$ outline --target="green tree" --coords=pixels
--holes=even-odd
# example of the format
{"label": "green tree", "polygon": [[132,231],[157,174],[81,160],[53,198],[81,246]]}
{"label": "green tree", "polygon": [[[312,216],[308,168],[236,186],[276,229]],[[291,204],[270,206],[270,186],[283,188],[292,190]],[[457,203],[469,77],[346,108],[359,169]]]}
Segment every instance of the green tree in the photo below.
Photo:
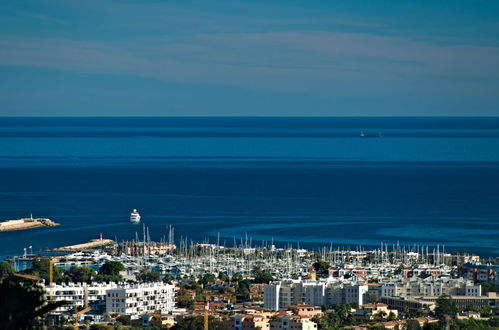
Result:
{"label": "green tree", "polygon": [[131,325],[131,316],[129,315],[119,315],[116,320],[118,322],[123,325]]}
{"label": "green tree", "polygon": [[436,300],[435,314],[440,321],[443,328],[446,328],[452,324],[452,320],[456,318],[457,308],[455,303],[450,296],[442,295]]}
{"label": "green tree", "polygon": [[0,282],[0,329],[9,330],[26,329],[36,327],[35,321],[38,317],[42,317],[47,313],[57,308],[66,304],[65,300],[51,303],[46,301],[45,290],[43,287],[36,285],[30,280],[25,281],[23,280],[5,279]]}
{"label": "green tree", "polygon": [[274,280],[273,276],[270,273],[262,271],[259,267],[255,267],[253,270],[254,279],[254,283],[268,283]]}
{"label": "green tree", "polygon": [[15,272],[15,270],[10,262],[4,261],[0,263],[0,280],[6,278]]}
{"label": "green tree", "polygon": [[487,294],[489,292],[494,292],[499,293],[499,286],[491,282],[483,282],[481,283],[480,283],[482,287],[482,292],[483,294]]}
{"label": "green tree", "polygon": [[329,263],[325,261],[317,261],[312,265],[315,270],[318,277],[327,278],[329,275],[329,268],[331,267]]}
{"label": "green tree", "polygon": [[390,312],[387,318],[387,321],[393,321],[397,319],[394,313],[392,312]]}
{"label": "green tree", "polygon": [[[170,329],[175,330],[204,330],[204,320],[203,316],[190,316],[185,318],[180,321]],[[224,322],[209,315],[208,328],[211,330],[229,330],[229,326]]]}
{"label": "green tree", "polygon": [[125,270],[125,269],[124,265],[120,262],[116,261],[108,261],[102,265],[99,269],[98,275],[96,279],[101,282],[105,281],[107,282],[111,281],[118,282],[123,280],[123,278],[120,274],[120,272]]}
{"label": "green tree", "polygon": [[198,283],[202,285],[206,285],[209,283],[213,283],[216,281],[216,277],[214,274],[210,273],[205,273],[198,281]]}
{"label": "green tree", "polygon": [[178,292],[177,293],[176,299],[177,305],[179,308],[185,308],[192,309],[194,306],[194,301],[192,297],[191,293],[184,288],[180,288]]}
{"label": "green tree", "polygon": [[218,277],[218,279],[224,282],[228,282],[229,280],[229,276],[223,272],[219,272]]}
{"label": "green tree", "polygon": [[[23,271],[23,273],[37,276],[44,279],[45,283],[49,283],[49,276],[50,262],[48,258],[38,258],[33,260],[31,268]],[[53,282],[61,282],[63,277],[60,268],[55,265],[52,265],[52,269],[53,271],[52,276]]]}
{"label": "green tree", "polygon": [[65,281],[74,282],[90,282],[95,279],[97,275],[96,271],[90,268],[77,266],[72,266],[69,270],[64,273],[64,279]]}
{"label": "green tree", "polygon": [[236,299],[240,301],[246,301],[250,300],[250,284],[251,284],[250,280],[246,279],[238,282],[235,294],[236,294]]}
{"label": "green tree", "polygon": [[237,272],[238,273],[235,273],[232,277],[231,281],[234,282],[238,282],[244,279],[243,278],[243,277],[241,273]]}
{"label": "green tree", "polygon": [[154,270],[145,268],[140,270],[138,275],[136,277],[137,281],[142,282],[159,282],[160,280],[160,273]]}
{"label": "green tree", "polygon": [[163,282],[171,284],[174,278],[171,274],[166,274],[163,278]]}
{"label": "green tree", "polygon": [[407,320],[406,329],[409,330],[420,330],[421,328],[419,322],[416,320]]}

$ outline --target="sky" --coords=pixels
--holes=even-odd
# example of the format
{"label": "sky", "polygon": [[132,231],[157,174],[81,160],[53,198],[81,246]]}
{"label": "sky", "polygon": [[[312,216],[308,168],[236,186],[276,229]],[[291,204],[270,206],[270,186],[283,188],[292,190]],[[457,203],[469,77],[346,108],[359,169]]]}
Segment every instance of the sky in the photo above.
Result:
{"label": "sky", "polygon": [[499,116],[499,1],[383,1],[333,1],[257,1],[188,1],[149,0],[126,1],[9,0],[0,2],[0,116]]}

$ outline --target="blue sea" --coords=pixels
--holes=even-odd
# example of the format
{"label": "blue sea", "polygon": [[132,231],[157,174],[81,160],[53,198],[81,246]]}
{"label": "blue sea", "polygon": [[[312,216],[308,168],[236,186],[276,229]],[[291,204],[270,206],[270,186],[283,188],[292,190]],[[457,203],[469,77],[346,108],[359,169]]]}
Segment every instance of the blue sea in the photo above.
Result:
{"label": "blue sea", "polygon": [[215,118],[0,118],[0,220],[30,216],[48,217],[62,225],[57,227],[0,233],[0,257],[22,254],[24,247],[32,246],[34,252],[65,245],[80,243],[100,236],[121,240],[142,237],[142,226],[129,223],[130,210],[138,208],[153,240],[159,240],[167,234],[166,226],[174,226],[177,243],[181,236],[197,241],[219,241],[229,247],[247,235],[256,244],[273,241],[276,245],[313,248],[326,246],[371,247],[386,244],[445,246],[446,251],[465,251],[487,256],[499,256],[499,118]]}

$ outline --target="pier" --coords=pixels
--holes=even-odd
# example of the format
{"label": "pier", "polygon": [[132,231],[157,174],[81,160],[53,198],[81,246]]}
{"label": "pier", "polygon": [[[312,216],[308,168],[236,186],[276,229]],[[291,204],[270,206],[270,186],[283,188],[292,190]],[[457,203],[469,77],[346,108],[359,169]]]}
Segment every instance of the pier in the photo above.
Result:
{"label": "pier", "polygon": [[43,227],[49,227],[58,226],[59,224],[47,218],[22,218],[20,219],[12,220],[8,220],[0,223],[0,232],[5,231],[25,230],[27,229]]}
{"label": "pier", "polygon": [[107,246],[116,244],[113,240],[109,239],[93,239],[86,243],[79,244],[61,247],[53,250],[55,252],[67,252],[84,251],[88,251],[95,248]]}

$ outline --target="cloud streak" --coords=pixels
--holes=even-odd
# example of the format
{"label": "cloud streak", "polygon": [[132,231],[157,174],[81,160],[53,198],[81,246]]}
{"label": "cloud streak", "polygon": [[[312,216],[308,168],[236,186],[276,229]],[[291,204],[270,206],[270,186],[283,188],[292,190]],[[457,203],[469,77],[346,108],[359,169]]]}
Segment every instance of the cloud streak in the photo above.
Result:
{"label": "cloud streak", "polygon": [[465,81],[487,80],[493,83],[499,82],[499,48],[489,47],[454,45],[445,45],[414,41],[397,37],[374,36],[366,34],[313,31],[295,31],[287,32],[231,34],[197,34],[183,42],[168,37],[139,40],[132,42],[92,42],[47,38],[29,38],[6,36],[0,37],[0,65],[44,67],[86,73],[131,75],[173,82],[209,83],[250,87],[291,90],[300,89],[327,91],[327,84],[358,84],[373,87],[380,82],[399,85],[428,81],[455,80],[455,84],[460,85]]}

